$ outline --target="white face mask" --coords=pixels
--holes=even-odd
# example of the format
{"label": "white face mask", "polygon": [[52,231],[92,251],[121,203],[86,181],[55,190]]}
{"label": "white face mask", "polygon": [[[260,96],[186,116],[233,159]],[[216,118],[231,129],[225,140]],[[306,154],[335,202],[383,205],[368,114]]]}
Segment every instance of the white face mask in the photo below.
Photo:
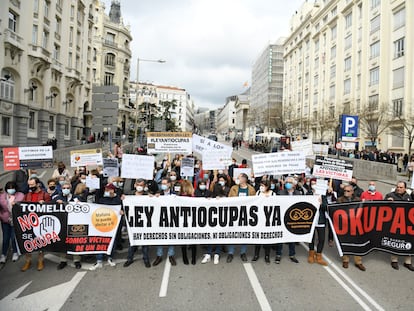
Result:
{"label": "white face mask", "polygon": [[147,192],[148,192],[149,188],[148,190],[148,187],[144,187],[144,191]]}
{"label": "white face mask", "polygon": [[86,184],[86,179],[82,179],[80,180],[82,184]]}
{"label": "white face mask", "polygon": [[266,190],[267,189],[263,186],[260,186],[260,190],[261,192],[265,192]]}
{"label": "white face mask", "polygon": [[138,192],[143,192],[144,188],[141,186],[136,186],[137,193]]}
{"label": "white face mask", "polygon": [[199,186],[200,190],[206,190],[206,185],[201,185]]}
{"label": "white face mask", "polygon": [[169,179],[172,181],[174,181],[178,178],[174,175],[169,177],[171,178]]}
{"label": "white face mask", "polygon": [[225,172],[222,170],[218,170],[218,174],[223,174]]}
{"label": "white face mask", "polygon": [[238,179],[236,179],[235,184],[238,185],[240,184],[240,180]]}
{"label": "white face mask", "polygon": [[223,186],[225,185],[225,181],[219,181],[219,183],[222,187]]}

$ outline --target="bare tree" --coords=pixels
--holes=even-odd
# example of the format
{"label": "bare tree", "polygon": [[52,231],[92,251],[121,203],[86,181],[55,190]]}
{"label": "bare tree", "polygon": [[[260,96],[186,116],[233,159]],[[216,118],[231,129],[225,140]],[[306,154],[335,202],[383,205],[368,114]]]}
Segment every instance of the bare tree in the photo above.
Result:
{"label": "bare tree", "polygon": [[359,113],[359,120],[361,129],[372,142],[372,146],[376,146],[376,142],[381,134],[389,128],[389,124],[390,118],[388,106],[386,103],[382,103],[379,107],[375,107],[370,104],[364,106]]}
{"label": "bare tree", "polygon": [[411,154],[412,147],[414,142],[414,117],[412,116],[405,116],[400,112],[402,111],[393,110],[393,120],[390,120],[388,124],[393,129],[394,133],[395,133],[406,139],[407,139],[408,145],[408,154]]}

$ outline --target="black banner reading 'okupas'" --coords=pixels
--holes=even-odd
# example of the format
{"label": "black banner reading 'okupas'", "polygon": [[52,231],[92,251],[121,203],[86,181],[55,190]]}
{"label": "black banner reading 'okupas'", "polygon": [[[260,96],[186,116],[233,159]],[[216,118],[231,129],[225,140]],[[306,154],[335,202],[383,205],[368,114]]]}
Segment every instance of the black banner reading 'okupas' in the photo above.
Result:
{"label": "black banner reading 'okupas'", "polygon": [[414,202],[382,201],[371,201],[367,202],[357,202],[329,205],[329,221],[334,234],[340,255],[346,254],[355,255],[364,255],[375,249],[398,255],[414,255]]}
{"label": "black banner reading 'okupas'", "polygon": [[45,251],[75,254],[92,254],[103,253],[110,254],[114,241],[114,239],[120,219],[120,205],[106,205],[87,203],[66,203],[62,204],[48,203],[40,204],[40,203],[18,202],[13,207],[13,222],[16,235],[16,239],[21,253],[30,253],[38,251]]}

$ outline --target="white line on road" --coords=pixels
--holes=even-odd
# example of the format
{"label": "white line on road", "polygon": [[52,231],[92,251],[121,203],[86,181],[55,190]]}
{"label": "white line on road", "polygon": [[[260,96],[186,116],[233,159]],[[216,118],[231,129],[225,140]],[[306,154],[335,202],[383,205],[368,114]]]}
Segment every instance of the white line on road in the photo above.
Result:
{"label": "white line on road", "polygon": [[264,292],[257,277],[255,272],[252,267],[251,263],[245,263],[243,265],[247,274],[252,287],[255,293],[257,299],[261,307],[261,311],[270,311],[272,310],[270,305]]}
{"label": "white line on road", "polygon": [[171,265],[167,257],[162,280],[159,295],[159,297],[166,297],[168,288],[169,278],[171,267]]}
{"label": "white line on road", "polygon": [[[334,268],[337,272],[344,279],[352,286],[369,302],[374,306],[376,310],[380,311],[384,311],[384,309],[371,297],[361,288],[349,277],[339,268],[335,265],[333,261],[325,255],[323,255],[324,258],[332,268]],[[359,299],[365,305],[359,297],[328,267],[324,267],[328,272],[350,295],[360,304]],[[310,250],[306,244],[302,242],[301,245],[308,251]],[[369,307],[365,310],[370,310]]]}

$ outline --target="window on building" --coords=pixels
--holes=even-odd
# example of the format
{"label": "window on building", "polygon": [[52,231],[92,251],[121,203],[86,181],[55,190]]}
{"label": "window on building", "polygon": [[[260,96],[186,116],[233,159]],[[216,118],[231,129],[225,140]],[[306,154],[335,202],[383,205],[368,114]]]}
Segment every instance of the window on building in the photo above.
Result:
{"label": "window on building", "polygon": [[57,16],[56,15],[55,26],[55,32],[60,35],[61,33],[61,19]]}
{"label": "window on building", "polygon": [[374,9],[380,6],[381,2],[381,0],[371,0],[371,9]]}
{"label": "window on building", "polygon": [[331,85],[329,89],[329,99],[334,99],[335,97],[335,85]]}
{"label": "window on building", "polygon": [[50,115],[49,118],[49,130],[50,132],[54,132],[55,126],[55,120],[54,116]]}
{"label": "window on building", "polygon": [[105,65],[111,66],[115,66],[115,55],[111,53],[107,53],[105,57]]}
{"label": "window on building", "polygon": [[313,96],[313,104],[315,107],[318,103],[318,92],[315,92]]}
{"label": "window on building", "polygon": [[65,136],[69,136],[70,123],[69,119],[65,119],[64,134]]}
{"label": "window on building", "polygon": [[14,32],[18,31],[17,30],[18,15],[12,11],[9,11],[8,24],[8,29]]}
{"label": "window on building", "polygon": [[7,116],[2,116],[1,121],[1,135],[4,136],[11,136],[11,118]]}
{"label": "window on building", "polygon": [[33,25],[32,32],[32,44],[36,46],[37,45],[38,33],[38,27],[37,25]]}
{"label": "window on building", "polygon": [[315,52],[316,54],[319,50],[319,44],[320,46],[319,41],[319,40],[318,38],[315,42]]}
{"label": "window on building", "polygon": [[405,72],[404,67],[400,67],[400,68],[393,70],[393,88],[399,88],[404,86],[404,74]]}
{"label": "window on building", "polygon": [[368,104],[368,108],[370,111],[374,111],[378,110],[379,96],[378,94],[370,96],[369,95]]}
{"label": "window on building", "polygon": [[336,25],[332,27],[331,30],[331,39],[332,41],[336,40],[337,36],[337,25]]}
{"label": "window on building", "polygon": [[377,85],[379,82],[379,67],[377,67],[370,70],[370,81],[369,85],[371,86],[373,85]]}
{"label": "window on building", "polygon": [[405,21],[406,17],[405,8],[402,9],[394,13],[394,30],[395,30],[401,27],[405,26]]}
{"label": "window on building", "polygon": [[48,0],[45,0],[44,3],[44,17],[48,18],[49,15],[50,3]]}
{"label": "window on building", "polygon": [[73,43],[74,30],[73,27],[70,27],[69,30],[69,43],[71,47]]}
{"label": "window on building", "polygon": [[70,12],[70,18],[72,22],[74,19],[75,13],[75,9],[74,5],[71,5]]}
{"label": "window on building", "polygon": [[344,80],[344,95],[350,94],[351,88],[351,79],[348,79]]}
{"label": "window on building", "polygon": [[352,12],[348,14],[345,17],[345,28],[346,30],[350,28],[352,25]]}
{"label": "window on building", "polygon": [[352,34],[348,35],[345,39],[345,50],[351,48],[352,46]]}
{"label": "window on building", "polygon": [[392,101],[393,103],[393,115],[395,118],[398,117],[402,117],[403,111],[403,98],[399,98]]}
{"label": "window on building", "polygon": [[347,71],[351,70],[351,64],[352,66],[351,57],[350,55],[349,57],[345,58],[344,63],[344,70]]}
{"label": "window on building", "polygon": [[104,78],[104,85],[113,85],[114,78],[114,74],[106,72]]}
{"label": "window on building", "polygon": [[330,118],[334,118],[335,116],[335,108],[334,106],[330,106],[329,109],[329,116]]}
{"label": "window on building", "polygon": [[105,39],[105,43],[112,45],[116,44],[115,43],[115,34],[109,33],[107,33]]}
{"label": "window on building", "polygon": [[42,46],[45,50],[46,48],[47,50],[49,38],[49,32],[48,32],[45,30],[43,30],[42,37]]}
{"label": "window on building", "polygon": [[315,75],[314,78],[314,87],[317,88],[318,87],[319,79],[319,75]]}
{"label": "window on building", "polygon": [[336,56],[336,52],[337,48],[336,45],[331,47],[330,55],[331,59],[334,59]]}
{"label": "window on building", "polygon": [[29,120],[28,124],[29,130],[33,130],[32,131],[36,129],[36,112],[34,111],[29,111]]}
{"label": "window on building", "polygon": [[404,134],[405,130],[404,127],[400,127],[392,130],[391,134],[392,142],[391,141],[392,147],[401,148],[404,146],[404,140],[405,136]]}
{"label": "window on building", "polygon": [[374,43],[370,45],[370,58],[372,59],[378,57],[380,54],[380,41],[378,41],[374,42]]}
{"label": "window on building", "polygon": [[53,57],[55,60],[59,60],[60,58],[60,46],[56,44],[54,44]]}
{"label": "window on building", "polygon": [[72,68],[73,60],[73,56],[72,52],[69,52],[68,55],[68,67],[71,68]]}
{"label": "window on building", "polygon": [[371,28],[371,33],[378,31],[380,28],[380,15],[378,15],[371,20],[371,25],[370,30]]}
{"label": "window on building", "polygon": [[14,97],[15,83],[13,75],[8,71],[6,70],[2,70],[2,75],[0,76],[5,77],[6,75],[10,78],[8,79],[1,79],[0,82],[0,98],[6,100],[13,101]]}
{"label": "window on building", "polygon": [[330,78],[332,79],[336,77],[336,66],[335,64],[331,66],[330,69]]}
{"label": "window on building", "polygon": [[359,90],[360,90],[361,86],[361,74],[358,74],[357,77],[357,82],[356,89]]}
{"label": "window on building", "polygon": [[404,37],[399,39],[395,41],[394,42],[394,58],[398,58],[404,56],[404,39],[405,39]]}
{"label": "window on building", "polygon": [[38,13],[39,11],[39,0],[34,0],[33,3],[33,11],[34,13]]}
{"label": "window on building", "polygon": [[314,60],[314,67],[316,71],[319,67],[319,57],[316,57]]}

